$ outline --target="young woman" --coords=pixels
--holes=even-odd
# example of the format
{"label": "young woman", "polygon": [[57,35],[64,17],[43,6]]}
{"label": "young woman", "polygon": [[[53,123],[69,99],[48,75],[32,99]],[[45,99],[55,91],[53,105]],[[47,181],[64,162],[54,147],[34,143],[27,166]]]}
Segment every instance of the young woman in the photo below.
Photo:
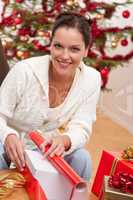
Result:
{"label": "young woman", "polygon": [[28,139],[28,131],[35,130],[39,130],[42,134],[46,142],[42,145],[44,146],[49,143],[52,145],[46,154],[51,156],[58,155],[64,156],[64,158],[80,176],[89,181],[92,170],[92,163],[89,153],[84,148],[85,143],[87,142],[90,136],[92,127],[92,123],[96,118],[96,106],[98,99],[101,85],[100,74],[94,69],[85,65],[83,62],[83,58],[87,55],[89,40],[90,29],[88,21],[82,16],[70,13],[63,13],[58,16],[54,24],[51,38],[50,51],[50,55],[48,55],[27,59],[17,63],[8,74],[8,75],[4,81],[0,90],[0,137],[6,153],[12,162],[22,171],[25,164],[24,148],[32,148]]}

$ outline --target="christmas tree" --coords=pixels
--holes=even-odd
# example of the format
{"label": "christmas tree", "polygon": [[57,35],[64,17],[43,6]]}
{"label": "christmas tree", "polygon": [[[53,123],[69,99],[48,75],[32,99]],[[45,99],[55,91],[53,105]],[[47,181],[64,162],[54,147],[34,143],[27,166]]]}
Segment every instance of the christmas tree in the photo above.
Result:
{"label": "christmas tree", "polygon": [[2,45],[0,40],[0,86],[3,81],[9,70],[9,67],[5,57],[4,51]]}
{"label": "christmas tree", "polygon": [[[3,6],[0,23],[0,36],[8,59],[11,64],[13,64],[19,60],[34,56],[43,55],[49,53],[49,45],[52,25],[56,17],[60,12],[69,11],[77,12],[85,16],[89,20],[91,28],[91,32],[92,38],[88,54],[88,56],[85,60],[86,64],[90,65],[96,68],[100,71],[103,82],[102,87],[104,89],[108,80],[109,72],[112,68],[123,64],[133,57],[133,48],[129,49],[131,50],[125,54],[119,54],[115,52],[119,44],[123,48],[127,48],[129,44],[132,44],[133,40],[133,27],[127,22],[133,20],[132,12],[133,6],[133,0],[128,0],[114,1],[114,3],[108,3],[108,1],[74,0],[7,0],[2,1]],[[123,27],[114,26],[111,20],[115,15],[117,18],[116,12],[118,8],[122,8],[121,16],[121,20],[126,21]]]}

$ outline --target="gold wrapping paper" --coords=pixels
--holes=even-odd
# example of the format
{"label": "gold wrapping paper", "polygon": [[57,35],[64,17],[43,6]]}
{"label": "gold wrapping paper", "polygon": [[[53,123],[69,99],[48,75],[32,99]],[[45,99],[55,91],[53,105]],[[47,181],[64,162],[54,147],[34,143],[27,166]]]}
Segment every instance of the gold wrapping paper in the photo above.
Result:
{"label": "gold wrapping paper", "polygon": [[18,172],[15,170],[0,170],[0,199],[3,200],[29,200],[28,196],[24,188],[25,180],[23,176]]}

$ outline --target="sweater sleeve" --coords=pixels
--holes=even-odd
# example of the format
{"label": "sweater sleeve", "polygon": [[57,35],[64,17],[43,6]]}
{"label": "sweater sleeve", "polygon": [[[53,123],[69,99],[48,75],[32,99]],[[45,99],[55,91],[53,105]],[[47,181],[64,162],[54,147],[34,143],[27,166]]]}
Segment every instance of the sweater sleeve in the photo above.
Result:
{"label": "sweater sleeve", "polygon": [[24,67],[23,64],[19,63],[18,63],[10,70],[2,84],[0,90],[0,139],[3,144],[4,144],[5,139],[8,135],[12,133],[18,135],[18,132],[14,129],[9,126],[8,125],[8,120],[13,118],[16,106],[18,105],[25,87],[26,83],[26,77],[23,68]]}
{"label": "sweater sleeve", "polygon": [[69,136],[69,137],[71,141],[71,148],[67,151],[65,155],[68,154],[69,154],[75,150],[76,149],[83,147],[89,138],[91,134],[92,130],[92,124],[96,119],[96,107],[99,97],[100,94],[101,80],[100,76],[98,76],[97,81],[94,83],[96,84],[95,89],[91,95],[90,95],[86,97],[86,93],[85,96],[85,97],[81,103],[81,104],[78,109],[72,117],[68,124],[66,132],[62,133],[65,135]]}

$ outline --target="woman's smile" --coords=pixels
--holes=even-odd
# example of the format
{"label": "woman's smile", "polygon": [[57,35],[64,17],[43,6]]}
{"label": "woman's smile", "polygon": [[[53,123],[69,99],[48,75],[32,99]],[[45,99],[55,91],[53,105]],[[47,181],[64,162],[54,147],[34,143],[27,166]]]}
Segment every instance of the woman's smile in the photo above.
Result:
{"label": "woman's smile", "polygon": [[61,68],[65,69],[69,67],[72,62],[65,61],[61,60],[57,60],[57,61]]}

